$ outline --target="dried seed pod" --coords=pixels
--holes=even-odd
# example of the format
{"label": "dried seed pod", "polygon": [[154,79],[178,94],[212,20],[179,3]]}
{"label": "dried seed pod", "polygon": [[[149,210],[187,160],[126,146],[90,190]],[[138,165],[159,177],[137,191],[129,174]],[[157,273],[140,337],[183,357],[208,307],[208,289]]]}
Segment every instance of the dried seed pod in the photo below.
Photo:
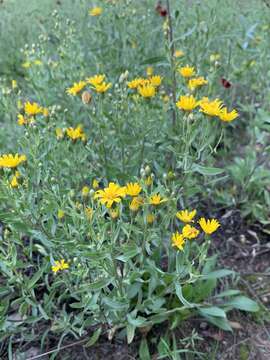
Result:
{"label": "dried seed pod", "polygon": [[85,105],[90,103],[92,99],[92,96],[89,91],[85,91],[83,92],[81,97],[82,101]]}

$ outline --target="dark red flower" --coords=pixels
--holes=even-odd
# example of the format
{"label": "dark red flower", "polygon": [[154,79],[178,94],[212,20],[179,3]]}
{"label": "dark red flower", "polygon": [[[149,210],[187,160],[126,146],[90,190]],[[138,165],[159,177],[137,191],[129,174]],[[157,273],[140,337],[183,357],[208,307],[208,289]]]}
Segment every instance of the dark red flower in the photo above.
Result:
{"label": "dark red flower", "polygon": [[160,2],[158,2],[155,8],[155,9],[159,14],[160,16],[165,17],[168,15],[168,12],[166,8],[162,6]]}
{"label": "dark red flower", "polygon": [[232,85],[229,81],[224,78],[221,78],[221,84],[222,84],[224,88],[230,88]]}

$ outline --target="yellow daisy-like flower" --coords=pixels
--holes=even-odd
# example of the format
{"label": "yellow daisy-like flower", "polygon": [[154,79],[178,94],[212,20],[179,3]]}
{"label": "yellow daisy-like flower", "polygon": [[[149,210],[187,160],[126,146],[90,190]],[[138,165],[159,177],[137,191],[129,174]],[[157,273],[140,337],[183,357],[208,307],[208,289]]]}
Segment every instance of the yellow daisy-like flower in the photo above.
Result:
{"label": "yellow daisy-like flower", "polygon": [[43,108],[41,107],[35,102],[32,103],[28,101],[24,105],[24,110],[27,115],[32,116],[39,114],[43,112]]}
{"label": "yellow daisy-like flower", "polygon": [[34,62],[34,65],[41,66],[42,65],[42,61],[38,59],[34,60],[33,64]]}
{"label": "yellow daisy-like flower", "polygon": [[18,177],[17,178],[16,173],[12,178],[10,182],[10,186],[13,188],[17,188],[19,186]]}
{"label": "yellow daisy-like flower", "polygon": [[93,216],[94,210],[90,207],[86,207],[84,211],[85,213],[85,217],[86,215],[87,220],[91,221]]}
{"label": "yellow daisy-like flower", "polygon": [[108,83],[104,82],[100,84],[96,84],[94,89],[96,89],[94,90],[98,93],[104,93],[109,90],[112,86],[112,83]]}
{"label": "yellow daisy-like flower", "polygon": [[86,85],[86,82],[84,81],[81,81],[77,82],[76,84],[76,82],[71,86],[73,87],[67,88],[66,93],[70,95],[75,96],[80,92],[83,90]]}
{"label": "yellow daisy-like flower", "polygon": [[182,77],[187,78],[189,78],[195,75],[195,68],[193,67],[191,67],[187,65],[187,66],[179,68],[178,71]]}
{"label": "yellow daisy-like flower", "polygon": [[90,77],[86,79],[87,83],[88,83],[94,86],[102,84],[105,78],[105,75],[103,74],[97,74],[97,75]]}
{"label": "yellow daisy-like flower", "polygon": [[180,50],[175,50],[174,55],[174,57],[178,58],[184,56],[184,52]]}
{"label": "yellow daisy-like flower", "polygon": [[141,205],[143,205],[143,198],[141,197],[134,197],[130,203],[129,205],[129,209],[134,212],[138,211]]}
{"label": "yellow daisy-like flower", "polygon": [[198,222],[202,229],[206,234],[212,234],[214,232],[220,227],[220,223],[215,219],[210,219],[206,220],[205,218],[201,218]]}
{"label": "yellow daisy-like flower", "polygon": [[18,114],[17,121],[18,125],[22,126],[27,124],[28,122],[26,118],[21,114]]}
{"label": "yellow daisy-like flower", "polygon": [[108,208],[112,208],[113,203],[120,203],[122,199],[123,198],[124,198],[126,194],[126,190],[125,187],[121,187],[117,184],[112,182],[110,182],[108,187],[104,188],[104,190],[100,190],[96,191],[94,197],[95,199],[99,199],[100,202]]}
{"label": "yellow daisy-like flower", "polygon": [[102,14],[103,10],[101,7],[95,7],[91,9],[89,9],[89,15],[92,16],[100,16]]}
{"label": "yellow daisy-like flower", "polygon": [[23,63],[22,66],[24,68],[30,68],[31,66],[31,65],[30,61],[27,61]]}
{"label": "yellow daisy-like flower", "polygon": [[158,75],[153,75],[155,76],[151,76],[149,79],[151,85],[155,87],[159,87],[161,85],[162,81],[162,77]]}
{"label": "yellow daisy-like flower", "polygon": [[25,155],[21,155],[17,154],[14,155],[10,154],[5,154],[0,157],[0,167],[7,168],[15,168],[23,162],[25,162],[27,159]]}
{"label": "yellow daisy-like flower", "polygon": [[146,98],[150,98],[155,96],[156,92],[156,90],[154,86],[153,85],[145,84],[147,85],[139,86],[138,88],[138,92],[142,97]]}
{"label": "yellow daisy-like flower", "polygon": [[94,179],[92,183],[92,185],[93,189],[97,189],[99,186],[99,181],[96,179]]}
{"label": "yellow daisy-like flower", "polygon": [[51,268],[54,273],[56,273],[61,270],[64,270],[69,268],[69,264],[64,261],[66,260],[61,259],[63,260],[57,261],[55,261],[55,263]]}
{"label": "yellow daisy-like flower", "polygon": [[57,139],[62,139],[64,137],[64,133],[62,129],[60,128],[56,128],[55,131]]}
{"label": "yellow daisy-like flower", "polygon": [[148,66],[146,70],[147,77],[148,75],[149,77],[153,75],[154,71],[153,67],[152,66]]}
{"label": "yellow daisy-like flower", "polygon": [[57,217],[60,221],[61,220],[64,218],[65,214],[65,212],[61,209],[59,209],[57,213]]}
{"label": "yellow daisy-like flower", "polygon": [[199,230],[189,224],[188,224],[184,226],[182,231],[183,237],[188,239],[192,239],[196,238],[199,234],[200,233]]}
{"label": "yellow daisy-like flower", "polygon": [[155,220],[155,215],[150,213],[151,214],[147,214],[146,219],[147,223],[151,225]]}
{"label": "yellow daisy-like flower", "polygon": [[182,251],[184,248],[185,240],[183,234],[178,233],[180,232],[176,232],[174,233],[173,233],[171,238],[172,244],[173,247],[177,247],[178,249]]}
{"label": "yellow daisy-like flower", "polygon": [[207,84],[209,82],[203,77],[197,77],[199,78],[194,78],[189,80],[188,85],[188,87],[192,90],[196,89],[196,88]]}
{"label": "yellow daisy-like flower", "polygon": [[193,218],[194,218],[196,214],[196,210],[193,210],[189,212],[188,210],[183,210],[181,211],[180,211],[176,213],[176,217],[181,221],[185,223],[195,222],[193,220]]}
{"label": "yellow daisy-like flower", "polygon": [[83,131],[81,126],[78,126],[75,128],[70,127],[66,129],[66,133],[68,137],[72,139],[74,141],[76,141],[78,139],[82,139],[80,140],[85,141],[86,140],[86,136],[84,132]]}
{"label": "yellow daisy-like flower", "polygon": [[89,194],[90,190],[88,186],[84,186],[82,189],[82,195],[83,197],[87,197]]}
{"label": "yellow daisy-like flower", "polygon": [[156,194],[154,194],[150,197],[149,202],[151,205],[156,206],[157,206],[166,201],[168,201],[164,198],[163,200],[159,193]]}
{"label": "yellow daisy-like flower", "polygon": [[185,111],[191,111],[195,109],[198,105],[198,101],[195,99],[193,95],[188,96],[188,95],[184,96],[181,96],[176,104],[176,106],[180,109],[184,110]]}
{"label": "yellow daisy-like flower", "polygon": [[140,185],[137,183],[127,183],[126,188],[126,195],[133,196],[138,196],[142,189]]}
{"label": "yellow daisy-like flower", "polygon": [[224,121],[225,122],[230,122],[237,118],[239,116],[238,112],[234,109],[230,112],[229,113],[226,107],[225,107],[221,109],[219,115],[220,120]]}
{"label": "yellow daisy-like flower", "polygon": [[223,105],[222,101],[220,99],[216,99],[212,101],[211,101],[207,98],[203,98],[200,102],[199,104],[201,109],[199,110],[202,112],[207,115],[212,116],[219,116]]}
{"label": "yellow daisy-like flower", "polygon": [[138,86],[142,85],[142,83],[143,79],[141,78],[136,78],[132,80],[128,82],[127,81],[127,86],[131,89],[137,89],[138,87]]}

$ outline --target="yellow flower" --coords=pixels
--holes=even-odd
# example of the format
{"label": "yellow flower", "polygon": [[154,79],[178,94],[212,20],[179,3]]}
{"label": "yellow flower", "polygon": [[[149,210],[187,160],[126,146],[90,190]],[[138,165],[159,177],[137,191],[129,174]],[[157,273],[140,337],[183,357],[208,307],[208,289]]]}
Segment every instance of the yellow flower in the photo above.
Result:
{"label": "yellow flower", "polygon": [[18,88],[17,87],[17,81],[16,80],[12,80],[11,85],[12,85],[12,89]]}
{"label": "yellow flower", "polygon": [[216,53],[215,54],[211,54],[210,57],[210,62],[214,62],[220,59],[220,54]]}
{"label": "yellow flower", "polygon": [[17,178],[16,173],[12,178],[10,182],[10,186],[13,188],[17,188],[19,185],[18,180],[18,176]]}
{"label": "yellow flower", "polygon": [[93,189],[97,189],[99,186],[99,181],[95,179],[94,179],[92,183],[92,185]]}
{"label": "yellow flower", "polygon": [[43,116],[47,117],[49,115],[49,111],[48,108],[43,108]]}
{"label": "yellow flower", "polygon": [[88,83],[94,86],[102,84],[105,78],[105,75],[103,74],[97,74],[97,75],[90,77],[86,79],[87,83]]}
{"label": "yellow flower", "polygon": [[187,66],[179,68],[178,71],[181,75],[182,76],[185,78],[187,78],[191,77],[195,75],[195,71],[194,67],[191,67],[187,65]]}
{"label": "yellow flower", "polygon": [[152,66],[148,66],[146,70],[147,77],[148,75],[149,77],[153,75],[154,71],[153,67]]}
{"label": "yellow flower", "polygon": [[191,111],[197,107],[198,106],[198,102],[196,100],[193,95],[188,96],[188,95],[184,96],[181,96],[176,104],[176,106],[180,109],[184,110],[185,111]]}
{"label": "yellow flower", "polygon": [[42,65],[42,61],[38,59],[36,59],[35,61],[34,59],[34,64],[38,66]]}
{"label": "yellow flower", "polygon": [[150,176],[149,176],[145,179],[144,183],[145,181],[146,186],[151,186],[153,183],[153,178]]}
{"label": "yellow flower", "polygon": [[229,113],[226,107],[225,107],[221,109],[219,115],[220,120],[221,120],[225,122],[230,122],[232,121],[240,115],[238,113],[235,109],[230,112]]}
{"label": "yellow flower", "polygon": [[140,78],[136,78],[132,80],[128,82],[127,81],[127,86],[131,89],[137,89],[138,87],[138,86],[142,85],[142,83],[144,79]]}
{"label": "yellow flower", "polygon": [[181,221],[185,223],[188,223],[193,222],[193,218],[194,218],[196,214],[196,210],[193,210],[189,212],[188,210],[183,210],[181,211],[180,211],[176,213],[176,217]]}
{"label": "yellow flower", "polygon": [[196,88],[204,85],[208,83],[208,81],[202,77],[197,77],[199,78],[194,78],[189,80],[188,85],[188,87],[192,90],[196,89]]}
{"label": "yellow flower", "polygon": [[220,223],[215,219],[210,219],[206,220],[205,218],[201,218],[199,221],[199,223],[203,231],[207,234],[211,234],[217,230],[220,225]]}
{"label": "yellow flower", "polygon": [[25,155],[21,155],[17,154],[14,155],[10,154],[5,154],[0,157],[0,167],[9,168],[15,168],[23,162],[25,162],[27,159]]}
{"label": "yellow flower", "polygon": [[152,205],[157,206],[166,201],[166,199],[162,199],[159,193],[155,194],[154,194],[150,197],[149,202]]}
{"label": "yellow flower", "polygon": [[184,238],[191,239],[196,238],[199,234],[200,233],[199,230],[198,230],[194,227],[189,224],[188,224],[184,226],[182,232]]}
{"label": "yellow flower", "polygon": [[57,261],[55,261],[55,263],[51,268],[54,273],[56,273],[61,270],[64,270],[69,268],[69,264],[64,261],[66,260],[61,259],[63,260]]}
{"label": "yellow flower", "polygon": [[172,244],[172,246],[176,247],[180,250],[183,250],[185,242],[183,235],[178,232],[174,232],[176,233],[173,233],[171,238]]}
{"label": "yellow flower", "polygon": [[24,105],[24,110],[27,115],[32,116],[39,114],[43,112],[43,108],[39,106],[36,102],[32,103],[28,101]]}
{"label": "yellow flower", "polygon": [[135,212],[138,211],[140,206],[143,205],[143,198],[141,197],[134,197],[131,202],[130,201],[129,208],[130,210]]}
{"label": "yellow flower", "polygon": [[212,116],[219,116],[223,105],[222,101],[218,99],[211,101],[207,98],[204,98],[199,102],[201,109],[200,111],[207,115]]}
{"label": "yellow flower", "polygon": [[99,190],[95,192],[94,198],[100,200],[101,204],[105,205],[107,208],[111,208],[114,202],[115,203],[120,203],[122,199],[123,198],[124,198],[126,194],[125,191],[125,187],[121,187],[117,184],[112,182],[110,182],[108,187],[104,188],[104,190]]}
{"label": "yellow flower", "polygon": [[147,214],[146,219],[146,220],[148,224],[152,224],[155,220],[155,215],[150,213],[151,214]]}
{"label": "yellow flower", "polygon": [[112,83],[108,83],[104,82],[100,84],[96,84],[95,87],[95,91],[98,93],[104,93],[112,87]]}
{"label": "yellow flower", "polygon": [[27,124],[27,119],[25,119],[25,118],[22,114],[18,114],[18,116],[17,121],[18,125],[22,126]]}
{"label": "yellow flower", "polygon": [[31,67],[31,63],[28,61],[27,61],[23,63],[22,66],[22,67],[26,68],[30,68]]}
{"label": "yellow flower", "polygon": [[60,128],[56,128],[55,131],[57,139],[62,139],[64,135],[64,133],[62,129]]}
{"label": "yellow flower", "polygon": [[113,209],[110,209],[109,213],[111,218],[114,220],[116,220],[119,216],[119,209],[117,208]]}
{"label": "yellow flower", "polygon": [[88,186],[84,186],[82,189],[82,195],[83,197],[87,197],[88,195],[90,190]]}
{"label": "yellow flower", "polygon": [[72,139],[74,141],[76,141],[78,139],[82,139],[80,140],[85,141],[86,140],[86,136],[84,132],[83,131],[81,126],[78,126],[75,128],[70,127],[66,129],[66,133],[68,137]]}
{"label": "yellow flower", "polygon": [[84,211],[85,211],[85,215],[88,220],[91,221],[92,219],[94,210],[90,207],[86,207]]}
{"label": "yellow flower", "polygon": [[138,92],[141,96],[146,98],[150,98],[154,96],[155,96],[156,91],[154,86],[152,85],[142,85],[144,86],[139,86],[138,88]]}
{"label": "yellow flower", "polygon": [[155,76],[151,76],[149,80],[151,85],[155,87],[159,87],[161,84],[162,80],[161,76],[157,75],[153,75]]}
{"label": "yellow flower", "polygon": [[180,50],[175,50],[174,55],[174,57],[178,58],[184,56],[184,52]]}
{"label": "yellow flower", "polygon": [[91,9],[89,9],[89,15],[92,16],[98,16],[102,14],[103,10],[101,7],[94,7]]}
{"label": "yellow flower", "polygon": [[127,183],[126,188],[125,186],[126,190],[126,195],[133,196],[138,196],[141,191],[142,188],[141,187],[138,183]]}
{"label": "yellow flower", "polygon": [[61,209],[59,209],[57,215],[58,219],[60,220],[64,218],[65,214],[65,212]]}
{"label": "yellow flower", "polygon": [[79,81],[77,84],[76,82],[71,86],[73,87],[67,88],[66,92],[70,95],[75,96],[86,86],[86,82],[84,81]]}

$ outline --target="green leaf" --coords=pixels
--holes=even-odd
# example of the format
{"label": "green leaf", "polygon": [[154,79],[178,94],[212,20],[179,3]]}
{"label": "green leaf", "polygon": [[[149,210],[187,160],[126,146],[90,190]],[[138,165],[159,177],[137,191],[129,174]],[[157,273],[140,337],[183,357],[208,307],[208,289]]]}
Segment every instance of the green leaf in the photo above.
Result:
{"label": "green leaf", "polygon": [[218,317],[214,317],[205,315],[203,315],[206,320],[219,328],[226,331],[232,331],[232,329],[227,319],[227,318]]}
{"label": "green leaf", "polygon": [[219,175],[223,173],[224,173],[224,169],[212,167],[207,167],[196,164],[192,167],[192,171],[194,171],[206,176],[212,176]]}
{"label": "green leaf", "polygon": [[238,295],[241,293],[239,290],[229,289],[214,296],[215,298],[228,297]]}
{"label": "green leaf", "polygon": [[135,333],[136,326],[135,328],[135,326],[131,324],[127,324],[126,330],[127,332],[127,340],[128,344],[132,343]]}
{"label": "green leaf", "polygon": [[189,308],[195,307],[195,304],[190,303],[183,297],[181,285],[179,283],[175,283],[175,288],[176,294],[179,299],[183,305]]}
{"label": "green leaf", "polygon": [[139,351],[139,356],[140,360],[151,360],[151,358],[148,346],[147,341],[146,339],[143,339],[140,344]]}
{"label": "green leaf", "polygon": [[87,284],[87,289],[91,291],[98,291],[107,286],[110,284],[112,279],[110,278],[103,278],[105,279],[101,279],[88,285]]}
{"label": "green leaf", "polygon": [[124,300],[122,301],[114,300],[108,297],[104,297],[102,300],[102,302],[108,306],[110,308],[114,310],[119,311],[126,310],[129,304],[128,302]]}
{"label": "green leaf", "polygon": [[214,271],[209,273],[202,276],[202,279],[216,279],[231,275],[236,273],[234,271],[225,269],[221,269],[221,270]]}
{"label": "green leaf", "polygon": [[38,270],[35,274],[27,283],[27,289],[29,290],[33,288],[33,287],[39,280],[41,278],[46,267],[47,266],[44,266]]}
{"label": "green leaf", "polygon": [[97,329],[91,337],[89,341],[83,346],[87,347],[90,347],[94,345],[96,343],[100,336],[102,329],[101,327]]}
{"label": "green leaf", "polygon": [[163,62],[167,60],[165,56],[157,56],[153,57],[146,59],[139,64],[141,65],[155,64],[158,63]]}
{"label": "green leaf", "polygon": [[239,296],[234,298],[225,304],[223,305],[230,306],[236,308],[240,310],[252,312],[256,312],[260,309],[259,308],[258,304],[254,301],[244,296]]}
{"label": "green leaf", "polygon": [[226,318],[226,314],[224,310],[220,308],[213,306],[212,307],[202,308],[199,309],[199,313],[204,316],[212,316],[217,317]]}
{"label": "green leaf", "polygon": [[122,262],[126,262],[130,259],[134,257],[140,253],[142,251],[136,246],[128,246],[130,247],[126,247],[122,248],[122,255],[117,256],[116,259],[122,261]]}

